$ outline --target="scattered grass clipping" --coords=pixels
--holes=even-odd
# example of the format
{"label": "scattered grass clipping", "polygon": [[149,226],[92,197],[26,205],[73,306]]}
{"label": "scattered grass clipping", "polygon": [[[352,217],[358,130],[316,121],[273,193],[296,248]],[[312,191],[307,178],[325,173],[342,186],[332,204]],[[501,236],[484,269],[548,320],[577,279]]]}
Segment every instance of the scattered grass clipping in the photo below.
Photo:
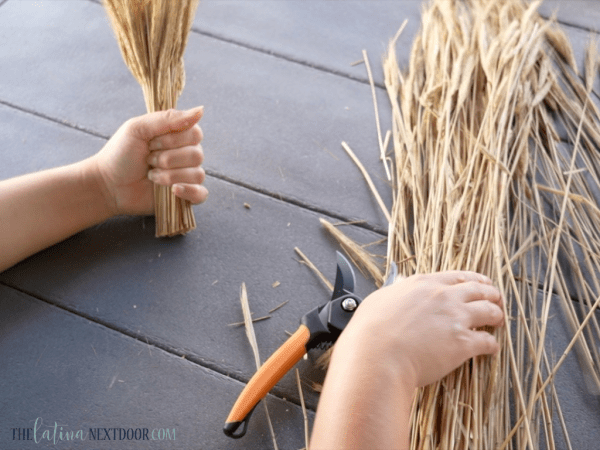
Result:
{"label": "scattered grass clipping", "polygon": [[303,393],[300,379],[299,370],[296,368],[295,370],[297,383],[303,416],[304,423],[305,443],[305,450],[309,450],[310,433],[309,428],[308,418]]}
{"label": "scattered grass clipping", "polygon": [[[244,284],[243,282],[240,289],[240,297],[245,327],[246,334],[254,355],[257,371],[261,365],[258,346],[253,326],[252,314],[250,310],[245,282]],[[274,431],[265,398],[262,402],[263,403],[273,443],[274,449],[277,450],[278,448]]]}
{"label": "scattered grass clipping", "polygon": [[302,259],[301,263],[305,264],[315,274],[328,289],[331,292],[333,292],[334,286],[323,274],[310,260],[298,247],[293,248],[296,252]]}

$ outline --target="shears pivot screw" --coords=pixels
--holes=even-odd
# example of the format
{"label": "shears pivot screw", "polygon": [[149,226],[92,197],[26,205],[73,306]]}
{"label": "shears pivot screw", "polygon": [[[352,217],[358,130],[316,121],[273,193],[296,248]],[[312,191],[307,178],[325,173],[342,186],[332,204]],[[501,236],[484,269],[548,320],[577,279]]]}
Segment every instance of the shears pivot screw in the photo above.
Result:
{"label": "shears pivot screw", "polygon": [[347,298],[343,300],[341,305],[344,310],[350,312],[355,310],[358,306],[358,305],[357,301],[353,298]]}

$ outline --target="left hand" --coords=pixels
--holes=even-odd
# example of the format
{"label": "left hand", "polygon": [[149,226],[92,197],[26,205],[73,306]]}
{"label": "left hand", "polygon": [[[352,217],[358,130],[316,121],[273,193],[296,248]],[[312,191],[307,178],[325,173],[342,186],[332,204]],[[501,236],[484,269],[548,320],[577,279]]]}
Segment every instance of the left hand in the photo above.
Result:
{"label": "left hand", "polygon": [[200,143],[203,137],[202,131],[197,124],[203,114],[203,107],[197,107],[186,111],[170,110],[151,113],[131,119],[123,124],[98,154],[92,157],[103,184],[108,206],[114,215],[124,214],[135,215],[153,214],[154,210],[153,182],[162,185],[172,185],[175,195],[198,205],[206,200],[209,191],[202,185],[205,178],[205,173],[201,166],[204,156]]}

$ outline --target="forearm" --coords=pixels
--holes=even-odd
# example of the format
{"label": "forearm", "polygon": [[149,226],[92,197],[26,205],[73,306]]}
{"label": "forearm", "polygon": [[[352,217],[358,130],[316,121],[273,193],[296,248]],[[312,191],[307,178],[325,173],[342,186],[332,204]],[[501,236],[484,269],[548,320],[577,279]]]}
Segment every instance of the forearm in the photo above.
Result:
{"label": "forearm", "polygon": [[94,157],[75,164],[30,174],[0,182],[0,272],[15,264],[21,260],[111,216],[112,212],[107,205],[106,196],[95,170]]}
{"label": "forearm", "polygon": [[341,337],[334,351],[320,399],[312,435],[311,450],[337,449],[408,449],[408,423],[415,390],[410,374],[402,374],[394,358],[383,358],[370,348],[363,338],[348,336]]}

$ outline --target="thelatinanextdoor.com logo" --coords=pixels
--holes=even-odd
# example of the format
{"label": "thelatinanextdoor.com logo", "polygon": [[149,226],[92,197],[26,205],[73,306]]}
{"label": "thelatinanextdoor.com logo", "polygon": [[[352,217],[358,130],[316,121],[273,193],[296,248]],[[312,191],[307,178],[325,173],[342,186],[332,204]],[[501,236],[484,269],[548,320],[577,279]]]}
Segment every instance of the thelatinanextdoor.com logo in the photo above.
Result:
{"label": "thelatinanextdoor.com logo", "polygon": [[37,444],[42,442],[49,443],[58,444],[63,441],[176,441],[176,428],[151,428],[131,427],[127,428],[115,427],[106,428],[100,427],[93,427],[87,428],[87,432],[83,429],[74,430],[65,425],[60,425],[56,422],[51,426],[44,424],[41,418],[37,418],[33,427],[25,428],[11,428],[12,440],[25,441],[33,441]]}

